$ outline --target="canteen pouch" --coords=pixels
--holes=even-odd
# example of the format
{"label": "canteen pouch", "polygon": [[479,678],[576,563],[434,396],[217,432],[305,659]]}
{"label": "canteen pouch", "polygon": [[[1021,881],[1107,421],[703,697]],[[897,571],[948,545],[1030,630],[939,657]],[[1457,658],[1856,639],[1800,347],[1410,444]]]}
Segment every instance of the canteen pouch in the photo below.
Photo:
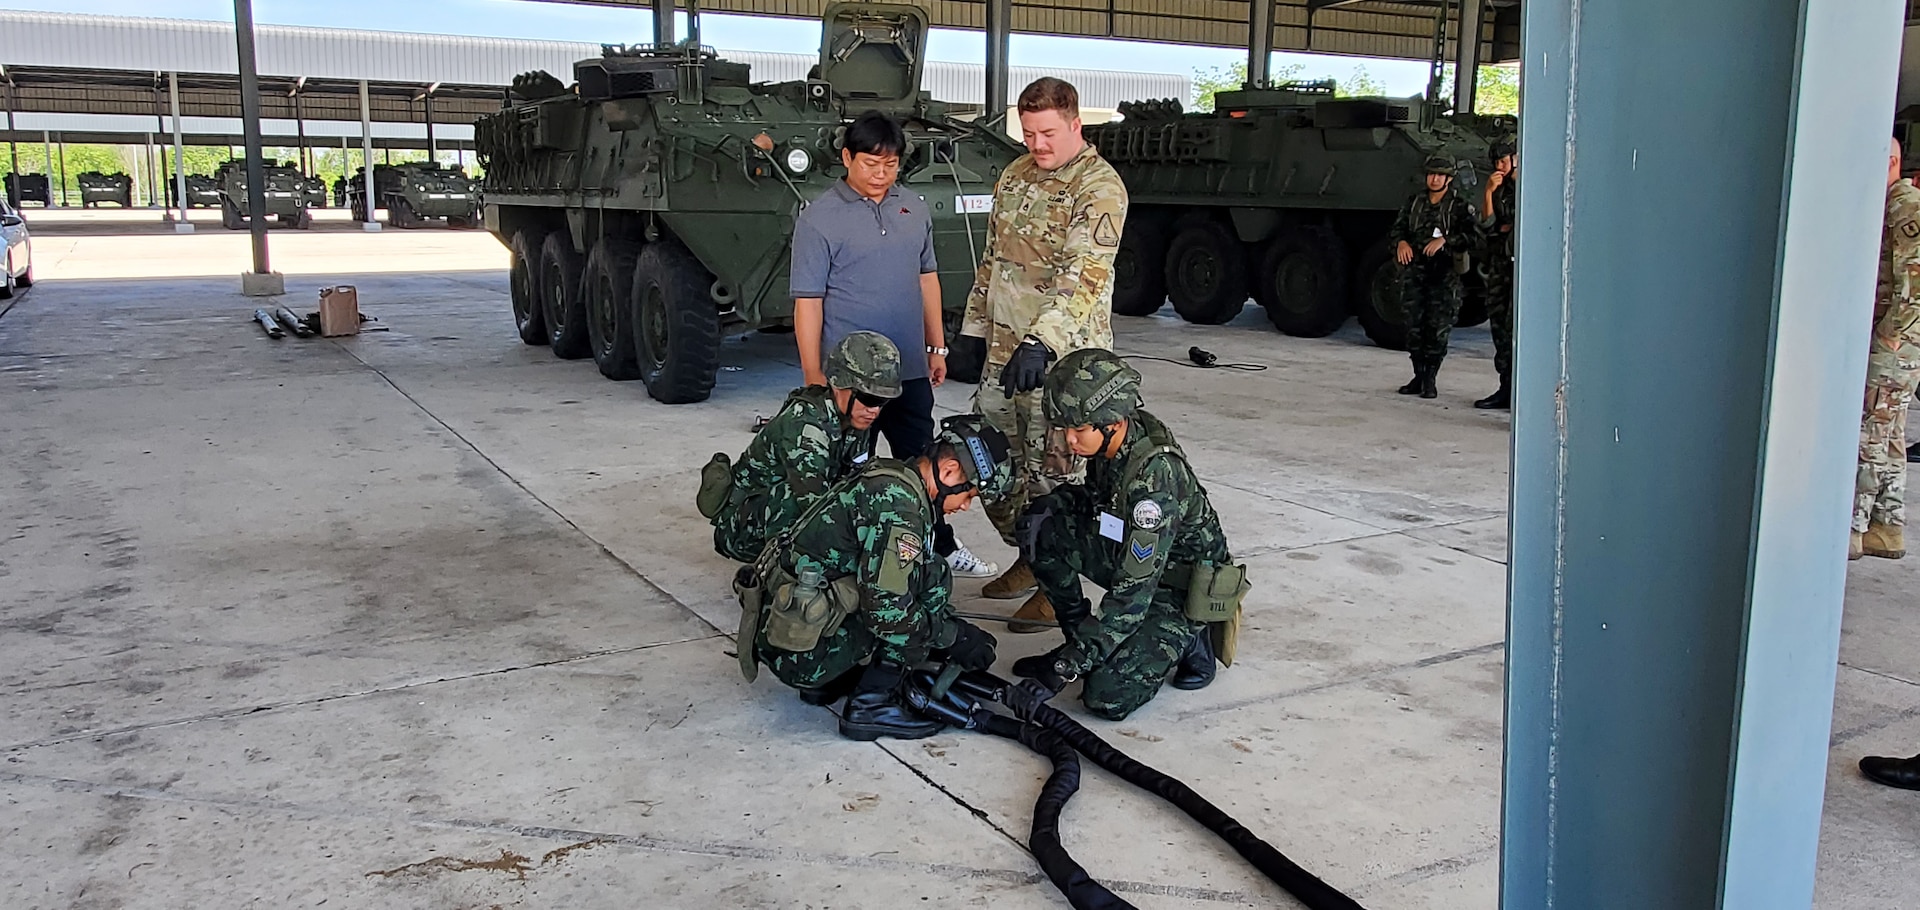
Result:
{"label": "canteen pouch", "polygon": [[744,678],[750,683],[757,678],[758,663],[756,657],[757,638],[764,602],[764,588],[750,565],[742,568],[736,575],[733,582],[733,588],[741,606],[741,614],[736,636],[736,646],[739,668]]}
{"label": "canteen pouch", "polygon": [[733,486],[730,458],[724,453],[716,453],[701,470],[701,479],[696,498],[696,506],[701,515],[710,520],[716,517],[730,498]]}
{"label": "canteen pouch", "polygon": [[810,590],[802,588],[792,576],[786,575],[774,589],[772,599],[763,624],[765,641],[771,647],[793,652],[806,652],[816,647],[821,639],[835,634],[847,613],[842,606],[850,594],[857,603],[857,583],[850,575]]}
{"label": "canteen pouch", "polygon": [[1223,623],[1235,621],[1244,597],[1250,589],[1245,566],[1235,564],[1217,565],[1205,562],[1193,563],[1188,583],[1185,613],[1189,620],[1207,623]]}

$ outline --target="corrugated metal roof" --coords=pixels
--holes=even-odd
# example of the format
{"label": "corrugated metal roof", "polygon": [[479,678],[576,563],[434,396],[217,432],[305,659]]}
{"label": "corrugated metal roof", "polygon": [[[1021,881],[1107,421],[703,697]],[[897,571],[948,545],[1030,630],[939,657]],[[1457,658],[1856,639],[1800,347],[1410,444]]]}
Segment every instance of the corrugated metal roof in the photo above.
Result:
{"label": "corrugated metal roof", "polygon": [[[256,28],[256,59],[262,76],[356,79],[427,84],[436,82],[505,86],[516,74],[540,68],[569,79],[574,61],[600,55],[598,44],[262,25]],[[226,22],[105,16],[0,10],[0,64],[189,73],[234,73],[238,70],[233,25]],[[1014,67],[1010,80],[1016,88],[1043,74],[1072,80],[1081,93],[1084,107],[1112,108],[1129,99],[1188,96],[1190,80],[1182,75]],[[924,73],[923,88],[939,100],[975,104],[984,98],[984,66],[932,61]],[[767,81],[801,80],[817,59],[814,55],[723,51],[727,58],[750,64],[755,80]]]}

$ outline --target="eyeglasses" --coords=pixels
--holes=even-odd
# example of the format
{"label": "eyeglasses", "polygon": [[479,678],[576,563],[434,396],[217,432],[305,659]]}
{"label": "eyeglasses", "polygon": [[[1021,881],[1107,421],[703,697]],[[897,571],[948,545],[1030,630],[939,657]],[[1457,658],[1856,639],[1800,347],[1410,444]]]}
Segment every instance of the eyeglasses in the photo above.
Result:
{"label": "eyeglasses", "polygon": [[888,404],[893,398],[881,396],[859,391],[853,391],[853,399],[859,404],[868,408],[879,409]]}

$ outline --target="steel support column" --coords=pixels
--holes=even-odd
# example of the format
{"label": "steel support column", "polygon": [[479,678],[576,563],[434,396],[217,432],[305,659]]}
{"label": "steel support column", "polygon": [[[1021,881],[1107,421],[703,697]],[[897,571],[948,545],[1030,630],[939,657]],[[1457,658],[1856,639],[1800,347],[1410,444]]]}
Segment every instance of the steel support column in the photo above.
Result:
{"label": "steel support column", "polygon": [[423,95],[425,128],[429,162],[437,162],[437,148],[434,131],[434,120],[432,95],[430,92]]}
{"label": "steel support column", "polygon": [[1525,8],[1515,415],[1501,905],[1510,910],[1805,910],[1812,900],[1845,574],[1845,553],[1903,12],[1901,0],[1529,0]]}
{"label": "steel support column", "polygon": [[985,100],[982,117],[989,120],[1005,117],[1010,98],[1010,34],[1011,0],[985,0]]}
{"label": "steel support column", "polygon": [[1269,82],[1271,69],[1271,57],[1273,50],[1273,28],[1274,0],[1251,0],[1249,7],[1249,54],[1247,68],[1247,80],[1249,84],[1260,85]]}
{"label": "steel support column", "polygon": [[363,79],[359,84],[362,129],[364,212],[363,230],[376,232],[380,229],[376,213],[377,207],[374,192],[374,163],[372,158],[373,146],[371,134],[370,97],[368,81]]}
{"label": "steel support column", "polygon": [[177,73],[169,72],[168,78],[174,161],[174,181],[176,193],[177,212],[176,231],[189,232],[193,229],[188,217],[189,201],[187,195],[186,174],[180,117],[179,95]]}
{"label": "steel support column", "polygon": [[58,153],[60,188],[59,198],[61,207],[68,207],[66,158],[65,153],[64,138],[56,133],[55,145]]}
{"label": "steel support column", "polygon": [[674,0],[652,0],[654,39],[656,45],[670,45],[674,43],[675,27],[675,7]]}
{"label": "steel support column", "polygon": [[7,113],[7,127],[9,134],[10,174],[13,178],[8,200],[10,205],[17,209],[20,201],[18,196],[21,185],[21,180],[17,142],[14,137],[15,125],[14,110],[16,106],[15,89],[9,76],[7,91],[8,102]]}
{"label": "steel support column", "polygon": [[1459,8],[1459,28],[1456,41],[1455,78],[1453,108],[1454,112],[1471,113],[1475,106],[1477,90],[1477,74],[1482,52],[1486,7],[1485,0],[1461,0]]}
{"label": "steel support column", "polygon": [[251,0],[234,0],[235,15],[247,186],[248,212],[247,220],[251,234],[252,272],[256,275],[270,275],[267,235],[266,190],[260,121],[261,107],[256,62]]}

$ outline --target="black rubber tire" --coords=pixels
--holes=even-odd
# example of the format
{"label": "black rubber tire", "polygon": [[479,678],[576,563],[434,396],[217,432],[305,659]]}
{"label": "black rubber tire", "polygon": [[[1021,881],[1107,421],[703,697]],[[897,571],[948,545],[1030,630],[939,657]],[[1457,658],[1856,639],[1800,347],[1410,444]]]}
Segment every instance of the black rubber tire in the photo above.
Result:
{"label": "black rubber tire", "polygon": [[11,299],[15,297],[18,285],[13,274],[13,267],[10,259],[0,262],[0,300]]}
{"label": "black rubber tire", "polygon": [[15,278],[15,286],[20,289],[24,289],[31,288],[34,283],[32,262],[29,260],[27,267],[23,273]]}
{"label": "black rubber tire", "polygon": [[1289,336],[1315,338],[1328,336],[1345,324],[1349,314],[1343,249],[1331,232],[1320,226],[1294,226],[1283,229],[1264,249],[1252,292],[1277,330]]}
{"label": "black rubber tire", "polygon": [[1166,266],[1169,231],[1163,217],[1150,212],[1141,212],[1128,218],[1115,259],[1113,275],[1112,312],[1117,315],[1143,317],[1152,315],[1165,305],[1167,298]]}
{"label": "black rubber tire", "polygon": [[389,202],[388,206],[390,222],[394,227],[402,229],[413,229],[419,227],[424,220],[416,215],[410,203],[403,197],[393,197]]}
{"label": "black rubber tire", "polygon": [[586,327],[586,315],[581,286],[584,264],[580,255],[574,251],[567,232],[561,231],[546,235],[542,245],[538,277],[539,296],[542,306],[542,320],[552,352],[558,357],[571,360],[590,356],[591,349]]}
{"label": "black rubber tire", "polygon": [[236,206],[228,200],[223,197],[221,203],[221,221],[223,228],[230,230],[242,230],[247,227],[244,217],[239,214]]}
{"label": "black rubber tire", "polygon": [[635,346],[632,296],[635,265],[640,249],[634,242],[618,237],[604,237],[595,243],[586,260],[580,291],[585,304],[586,324],[591,354],[602,375],[614,381],[630,381],[642,377]]}
{"label": "black rubber tire", "polygon": [[721,337],[719,311],[709,292],[712,280],[706,269],[677,241],[666,238],[647,244],[641,251],[633,273],[631,301],[633,335],[631,345],[650,396],[663,403],[680,404],[704,401],[709,397],[717,376]]}
{"label": "black rubber tire", "polygon": [[533,228],[523,228],[514,235],[509,245],[510,255],[510,268],[509,273],[511,305],[518,335],[526,345],[544,345],[548,343],[537,278],[543,233]]}
{"label": "black rubber tire", "polygon": [[1390,350],[1406,351],[1408,343],[1408,326],[1400,295],[1400,268],[1394,258],[1394,244],[1388,239],[1383,238],[1368,249],[1357,261],[1351,285],[1354,311],[1367,335],[1376,345]]}
{"label": "black rubber tire", "polygon": [[1475,267],[1466,274],[1461,276],[1462,290],[1461,304],[1454,326],[1462,328],[1477,326],[1486,322],[1488,318],[1485,283],[1476,263]]}
{"label": "black rubber tire", "polygon": [[313,225],[313,216],[310,208],[302,208],[294,227],[300,230],[310,230]]}
{"label": "black rubber tire", "polygon": [[1247,257],[1243,246],[1230,227],[1218,220],[1207,217],[1200,219],[1183,219],[1169,245],[1164,269],[1169,299],[1182,318],[1194,324],[1217,325],[1231,321],[1243,310],[1247,295]]}
{"label": "black rubber tire", "polygon": [[945,337],[949,351],[947,358],[948,380],[969,384],[978,384],[983,370],[986,357],[986,348],[984,339],[978,337],[962,336],[960,330],[965,311],[949,310],[945,317]]}

